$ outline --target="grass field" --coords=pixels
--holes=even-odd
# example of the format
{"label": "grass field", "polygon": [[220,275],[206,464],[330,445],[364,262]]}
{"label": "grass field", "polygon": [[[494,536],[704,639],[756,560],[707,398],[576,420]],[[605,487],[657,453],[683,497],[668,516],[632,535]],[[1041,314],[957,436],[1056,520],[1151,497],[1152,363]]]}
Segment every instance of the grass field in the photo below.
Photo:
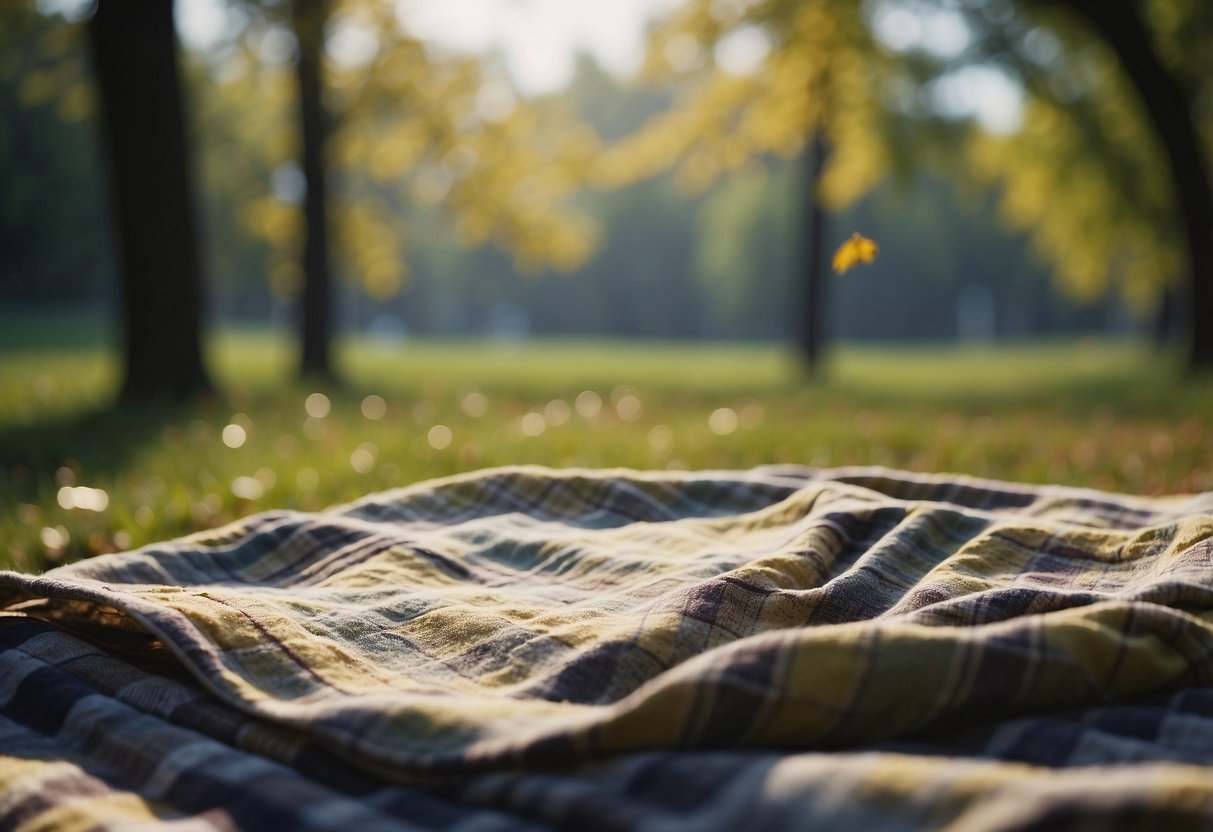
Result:
{"label": "grass field", "polygon": [[1186,379],[1171,363],[1134,344],[1061,343],[964,352],[949,348],[839,348],[823,380],[804,381],[790,356],[773,346],[550,341],[508,345],[411,341],[405,345],[343,344],[339,355],[347,386],[322,391],[290,384],[295,357],[288,340],[262,332],[225,331],[211,343],[211,364],[224,395],[187,408],[111,409],[117,368],[103,328],[91,319],[11,317],[0,329],[0,565],[28,570],[171,537],[268,508],[318,509],[377,490],[465,470],[515,463],[652,468],[739,468],[775,462],[823,466],[866,464],[1152,494],[1213,490],[1213,383]]}

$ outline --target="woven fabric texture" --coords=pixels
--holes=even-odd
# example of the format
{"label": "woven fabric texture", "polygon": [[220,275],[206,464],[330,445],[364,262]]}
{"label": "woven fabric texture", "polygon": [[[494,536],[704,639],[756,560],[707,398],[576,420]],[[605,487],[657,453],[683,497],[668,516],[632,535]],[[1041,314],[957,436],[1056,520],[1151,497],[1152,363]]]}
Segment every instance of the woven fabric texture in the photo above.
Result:
{"label": "woven fabric texture", "polygon": [[464,475],[383,493],[322,513],[270,512],[203,534],[32,575],[0,574],[0,829],[44,823],[120,829],[169,823],[199,828],[315,828],[890,829],[1213,828],[1213,494],[1155,499],[872,469],[763,468],[744,472],[561,471],[521,467]]}

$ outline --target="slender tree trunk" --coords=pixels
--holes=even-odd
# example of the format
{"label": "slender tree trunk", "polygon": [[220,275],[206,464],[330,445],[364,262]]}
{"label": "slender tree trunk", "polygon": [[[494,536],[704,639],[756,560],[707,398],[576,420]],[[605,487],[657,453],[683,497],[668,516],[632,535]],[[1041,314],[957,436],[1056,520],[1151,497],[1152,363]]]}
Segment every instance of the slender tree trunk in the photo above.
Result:
{"label": "slender tree trunk", "polygon": [[168,0],[100,0],[88,28],[100,98],[114,227],[121,270],[124,381],[121,393],[122,400],[161,398],[183,400],[211,388],[202,357],[202,273],[194,212],[193,189],[184,130],[172,5]]}
{"label": "slender tree trunk", "polygon": [[1213,369],[1213,187],[1199,132],[1193,116],[1195,102],[1193,93],[1166,69],[1155,52],[1136,4],[1127,0],[1112,2],[1105,0],[1070,0],[1067,4],[1083,15],[1113,48],[1140,97],[1156,133],[1164,147],[1177,203],[1178,215],[1185,237],[1189,266],[1188,284],[1189,368],[1194,369]]}
{"label": "slender tree trunk", "polygon": [[292,25],[297,41],[297,71],[302,143],[302,171],[306,180],[305,211],[305,238],[302,264],[304,276],[301,316],[301,374],[306,377],[332,382],[335,378],[331,355],[332,328],[334,317],[334,296],[328,237],[327,199],[327,148],[331,127],[323,99],[323,62],[324,34],[330,10],[329,0],[294,0],[292,7]]}
{"label": "slender tree trunk", "polygon": [[797,329],[799,348],[807,370],[811,373],[819,371],[825,348],[826,261],[825,251],[826,213],[817,196],[817,190],[828,152],[825,138],[818,132],[814,137],[804,158],[803,213],[805,230],[801,256],[801,306]]}
{"label": "slender tree trunk", "polygon": [[1154,337],[1155,345],[1158,349],[1165,349],[1172,345],[1176,338],[1175,325],[1175,291],[1171,286],[1166,286],[1160,291],[1158,306],[1155,315]]}

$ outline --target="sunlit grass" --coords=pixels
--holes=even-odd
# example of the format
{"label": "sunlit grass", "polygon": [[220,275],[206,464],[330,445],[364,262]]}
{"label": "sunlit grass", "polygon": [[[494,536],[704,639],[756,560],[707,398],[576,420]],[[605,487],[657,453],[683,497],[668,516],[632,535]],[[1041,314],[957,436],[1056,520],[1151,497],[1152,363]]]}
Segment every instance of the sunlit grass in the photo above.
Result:
{"label": "sunlit grass", "polygon": [[454,472],[514,463],[649,468],[744,468],[766,463],[800,463],[821,466],[868,464],[1154,494],[1213,489],[1213,388],[1186,379],[1139,346],[1101,343],[1053,344],[968,352],[939,348],[840,348],[824,381],[804,382],[789,354],[772,346],[548,341],[508,344],[411,341],[404,344],[344,344],[339,354],[347,385],[321,390],[290,383],[295,355],[286,336],[233,330],[214,340],[209,354],[224,396],[186,408],[109,409],[118,372],[112,354],[83,344],[44,349],[54,338],[0,343],[0,563],[24,569],[161,540],[269,508],[316,510],[372,492]]}

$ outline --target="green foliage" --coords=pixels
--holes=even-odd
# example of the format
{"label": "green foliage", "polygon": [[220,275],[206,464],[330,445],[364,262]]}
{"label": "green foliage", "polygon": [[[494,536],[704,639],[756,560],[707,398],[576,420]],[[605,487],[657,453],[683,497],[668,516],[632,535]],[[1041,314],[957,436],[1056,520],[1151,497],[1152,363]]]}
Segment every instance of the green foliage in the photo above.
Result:
{"label": "green foliage", "polygon": [[[672,169],[688,192],[700,192],[724,175],[768,155],[788,159],[800,154],[814,134],[825,135],[831,151],[816,197],[834,209],[845,207],[871,190],[889,170],[893,155],[883,131],[885,113],[879,97],[895,68],[866,25],[861,4],[855,0],[803,0],[795,3],[692,0],[681,5],[652,32],[647,72],[655,82],[680,84],[674,106],[650,119],[641,129],[615,143],[592,170],[594,182],[612,188]],[[728,60],[741,41],[745,54],[741,62]]]}
{"label": "green foliage", "polygon": [[[743,168],[696,199],[679,194],[672,174],[606,192],[589,191],[579,196],[580,207],[610,232],[596,258],[572,273],[523,279],[511,274],[510,263],[492,251],[466,253],[416,207],[408,216],[415,236],[413,284],[388,306],[419,334],[464,334],[477,332],[490,306],[505,299],[528,310],[534,332],[783,340],[790,334],[795,310],[789,304],[798,256],[801,172],[795,163],[772,162]],[[996,305],[995,337],[1021,338],[1040,333],[1103,330],[1109,315],[1107,306],[1079,304],[1052,290],[1047,272],[1030,256],[1022,237],[1008,236],[999,226],[989,196],[957,194],[940,178],[921,176],[888,182],[837,218],[840,239],[860,227],[879,240],[888,254],[858,277],[834,280],[833,334],[841,338],[952,339],[957,329],[957,295],[972,283],[991,291]],[[601,113],[599,101],[614,100],[618,109],[595,128],[627,132],[636,128],[659,101],[652,90],[607,79],[586,60],[572,86],[561,95],[576,114]]]}
{"label": "green foliage", "polygon": [[[416,65],[418,42],[387,29],[363,82],[352,67],[336,66],[334,100],[348,117],[339,139],[337,227],[343,247],[347,318],[365,325],[382,310],[400,316],[414,333],[478,333],[494,304],[509,300],[526,308],[535,332],[778,339],[789,331],[791,273],[798,254],[797,211],[803,179],[793,164],[762,156],[693,200],[679,195],[675,172],[610,192],[583,192],[558,204],[576,207],[576,224],[610,229],[595,257],[567,275],[524,273],[499,246],[466,249],[461,243],[483,238],[467,225],[459,234],[436,188],[461,189],[468,204],[483,193],[502,204],[550,148],[523,148],[521,125],[586,123],[609,140],[635,134],[647,120],[668,110],[682,88],[621,83],[583,57],[573,87],[544,101],[512,101],[496,68],[427,55]],[[186,72],[203,189],[213,305],[223,318],[266,320],[277,294],[291,295],[298,282],[299,216],[290,194],[295,153],[293,76],[288,55],[273,46],[283,23],[254,13],[238,39],[211,52],[187,55]],[[958,292],[973,282],[995,294],[998,336],[1104,328],[1107,304],[1080,307],[1050,292],[1043,270],[1024,256],[1022,241],[994,231],[985,198],[951,198],[933,177],[904,174],[913,191],[903,194],[886,185],[838,216],[839,239],[861,227],[887,252],[862,278],[836,280],[831,327],[839,337],[951,338]],[[54,90],[74,85],[84,66],[78,28],[17,5],[0,10],[0,100],[20,117],[0,122],[0,216],[0,290],[6,298],[104,298],[112,280],[97,169],[89,123],[60,119],[58,97],[18,106],[30,70],[56,66]],[[975,137],[970,174],[1005,183],[1008,203],[1026,202],[1017,217],[1049,257],[1091,263],[1092,238],[1111,246],[1165,238],[1142,230],[1150,188],[1129,188],[1145,196],[1137,206],[1108,197],[1097,159],[1073,166],[1066,160],[1083,149],[1069,127],[1059,132],[1039,129],[1051,152],[1030,152],[1026,137]],[[867,109],[889,165],[900,166],[931,148],[956,147],[968,134],[936,120],[896,118]],[[1191,4],[1162,0],[1150,5],[1162,39],[1177,39],[1176,56],[1190,55]],[[506,120],[457,131],[438,116],[444,99],[467,117],[488,88]],[[775,13],[790,15],[798,4],[742,4],[770,31],[779,32]],[[560,194],[576,177],[567,158],[541,178]],[[1151,259],[1117,257],[1117,276],[1131,265],[1152,281]],[[1078,209],[1119,216],[1093,238],[1083,228],[1098,222]],[[354,1],[338,6],[338,26],[357,20],[365,6]],[[924,56],[905,55],[927,80],[940,69]],[[392,98],[403,92],[429,96],[411,113]],[[1054,179],[1074,189],[1073,200],[1049,197]],[[541,239],[554,210],[540,212],[532,240]],[[722,84],[754,88],[762,79],[730,76]],[[1106,298],[1109,285],[1088,279],[1085,293]],[[693,81],[711,66],[691,61],[684,74]],[[440,138],[428,151],[416,142],[433,131]],[[505,148],[499,157],[484,152],[490,139]],[[687,26],[713,12],[700,4]],[[456,168],[468,174],[461,186],[447,176]],[[718,14],[735,14],[737,4],[716,4]],[[894,71],[883,63],[855,76]],[[561,127],[549,136],[556,144],[569,135]],[[485,220],[501,232],[510,220]],[[701,44],[696,54],[706,61],[712,50]],[[1131,141],[1120,155],[1137,153]]]}
{"label": "green foliage", "polygon": [[797,180],[794,169],[785,169],[779,177],[758,166],[736,176],[707,196],[697,214],[695,272],[703,287],[708,317],[708,331],[726,337],[771,337],[787,332],[792,322],[788,309],[798,234],[796,221],[800,211],[794,190]]}
{"label": "green foliage", "polygon": [[57,17],[44,17],[25,2],[5,4],[0,10],[0,296],[25,299],[50,298],[71,294],[79,298],[104,299],[111,274],[107,220],[103,210],[101,172],[94,128],[91,88],[88,83],[82,27]]}
{"label": "green foliage", "polygon": [[[423,154],[419,169],[409,174],[408,137],[432,115],[400,113],[386,86],[416,43],[387,41],[365,87],[357,87],[352,70],[337,68],[338,100],[350,113],[342,138],[337,223],[342,249],[359,257],[343,261],[345,326],[355,319],[364,326],[383,310],[403,318],[413,332],[447,334],[479,333],[493,305],[506,300],[526,308],[535,332],[779,339],[789,331],[790,276],[797,256],[798,192],[804,178],[790,162],[749,163],[696,199],[679,194],[674,173],[608,192],[585,191],[571,200],[583,222],[610,230],[594,258],[568,274],[523,275],[498,247],[465,248],[444,205],[416,198],[442,183],[440,156]],[[282,23],[253,15],[238,39],[211,52],[187,54],[185,67],[204,205],[211,303],[222,319],[265,320],[298,285],[299,215],[289,186],[297,183],[293,74],[287,56],[272,48]],[[1102,327],[1098,306],[1085,311],[1049,293],[1041,271],[1025,259],[1020,241],[994,232],[984,199],[969,203],[948,196],[933,179],[907,175],[905,196],[886,186],[838,217],[840,238],[860,227],[880,241],[888,255],[860,280],[837,280],[832,328],[841,337],[949,338],[954,333],[956,292],[975,281],[996,294],[999,335]],[[85,122],[63,122],[49,103],[19,110],[20,118],[0,124],[0,141],[10,134],[48,154],[45,166],[12,155],[0,199],[17,205],[0,230],[12,237],[0,250],[5,297],[103,298],[111,289],[106,221],[102,215],[99,172],[89,152],[94,139]],[[622,83],[583,57],[572,87],[544,101],[516,102],[510,117],[586,122],[603,137],[627,136],[669,107],[677,88]],[[13,74],[0,79],[0,97],[18,98],[27,63],[43,61],[36,36],[18,38],[5,7],[0,39],[13,34],[12,48],[0,58]],[[56,60],[82,68],[78,28],[28,12],[28,24],[45,33],[72,33],[73,47]],[[450,150],[455,163],[479,153],[475,131]],[[497,70],[483,68],[465,77],[501,92]],[[415,68],[394,83],[426,86],[429,69]],[[445,88],[461,107],[476,104],[449,79]],[[916,137],[902,131],[887,146],[900,153]],[[490,164],[461,186],[471,195]]]}
{"label": "green foliage", "polygon": [[[244,306],[244,314],[265,310],[271,289],[283,294],[294,294],[299,278],[297,245],[302,222],[294,205],[274,197],[274,175],[289,176],[297,150],[292,118],[295,105],[289,67],[269,60],[256,61],[244,42],[219,59],[186,52],[183,58],[189,105],[188,116],[195,139],[192,143],[199,180],[200,209],[206,220],[203,240],[212,291],[229,307]],[[264,38],[268,31],[259,28],[258,33]]]}
{"label": "green foliage", "polygon": [[117,379],[113,355],[90,345],[63,346],[55,337],[73,322],[24,315],[31,337],[20,349],[5,343],[0,359],[0,562],[26,570],[207,528],[250,512],[276,508],[315,510],[374,491],[473,468],[515,463],[639,467],[737,468],[775,462],[827,465],[872,464],[1150,493],[1213,489],[1212,388],[1185,384],[1129,344],[1072,343],[968,352],[927,348],[839,350],[829,381],[805,386],[797,378],[792,357],[770,346],[550,341],[506,347],[489,343],[424,341],[395,349],[369,343],[344,343],[339,356],[350,386],[326,391],[280,385],[293,361],[288,341],[260,332],[224,331],[211,345],[213,364],[228,396],[183,408],[104,410]]}
{"label": "green foliage", "polygon": [[[565,202],[579,182],[577,171],[596,148],[591,134],[560,114],[517,99],[502,75],[475,59],[444,54],[429,48],[405,30],[390,4],[360,0],[321,4],[325,18],[314,22],[332,37],[343,31],[363,33],[373,46],[354,62],[337,60],[330,48],[325,56],[326,102],[333,118],[329,162],[333,184],[333,227],[341,271],[380,301],[396,294],[408,280],[415,239],[403,206],[411,202],[428,206],[452,224],[458,241],[473,248],[491,243],[510,253],[520,270],[571,269],[586,261],[598,241],[598,227]],[[206,57],[218,90],[203,92],[220,103],[211,112],[218,119],[231,120],[231,112],[246,112],[250,118],[234,121],[237,132],[231,147],[214,147],[214,182],[233,177],[232,158],[248,157],[247,169],[262,174],[251,189],[246,178],[226,183],[225,194],[251,234],[270,247],[269,273],[277,292],[295,294],[302,276],[295,261],[302,227],[296,204],[270,187],[270,173],[286,171],[297,153],[293,130],[294,83],[288,55],[265,49],[266,40],[282,37],[286,4],[249,3],[250,23],[233,44]]]}
{"label": "green foliage", "polygon": [[[1141,311],[1151,306],[1161,289],[1173,284],[1186,268],[1181,222],[1164,147],[1111,47],[1062,2],[1004,3],[915,0],[751,2],[690,1],[680,5],[655,28],[650,41],[649,75],[658,84],[678,83],[680,92],[671,107],[613,145],[595,170],[598,183],[613,186],[674,169],[688,190],[702,190],[720,176],[771,156],[792,157],[815,132],[827,137],[831,151],[816,197],[836,211],[868,193],[889,173],[932,168],[968,186],[994,187],[1003,193],[1002,215],[1013,230],[1029,233],[1037,251],[1054,266],[1062,287],[1086,301],[1115,290]],[[1209,73],[1208,50],[1213,24],[1205,0],[1151,0],[1142,3],[1147,35],[1169,72],[1182,81],[1209,153],[1213,148],[1213,74]],[[998,135],[931,103],[945,83],[972,69],[998,71],[1023,88],[1026,99],[1023,127]],[[925,42],[896,51],[872,35],[874,17],[898,7],[913,16],[925,12],[960,20],[968,42],[954,54],[940,55]],[[765,43],[748,69],[731,68],[724,53],[739,40]],[[1185,110],[1187,100],[1164,103]]]}
{"label": "green foliage", "polygon": [[[973,131],[968,137],[969,175],[998,186],[1003,195],[1001,210],[1010,227],[1031,232],[1034,245],[1056,268],[1063,285],[1075,296],[1089,299],[1114,288],[1140,309],[1151,308],[1160,289],[1176,283],[1186,268],[1181,220],[1164,149],[1113,50],[1076,16],[1045,5],[1037,12],[1029,6],[1000,30],[1004,34],[993,55],[977,51],[979,61],[999,59],[1023,82],[1026,97],[1023,127],[1002,137]],[[1158,0],[1148,4],[1145,19],[1160,53],[1170,59],[1173,73],[1190,78],[1197,99],[1213,96],[1213,82],[1207,70],[1209,27],[1203,43],[1197,43],[1199,0]],[[975,27],[994,26],[979,7],[969,13]],[[1194,114],[1212,128],[1213,112]],[[1205,153],[1213,155],[1213,141],[1209,141]]]}

